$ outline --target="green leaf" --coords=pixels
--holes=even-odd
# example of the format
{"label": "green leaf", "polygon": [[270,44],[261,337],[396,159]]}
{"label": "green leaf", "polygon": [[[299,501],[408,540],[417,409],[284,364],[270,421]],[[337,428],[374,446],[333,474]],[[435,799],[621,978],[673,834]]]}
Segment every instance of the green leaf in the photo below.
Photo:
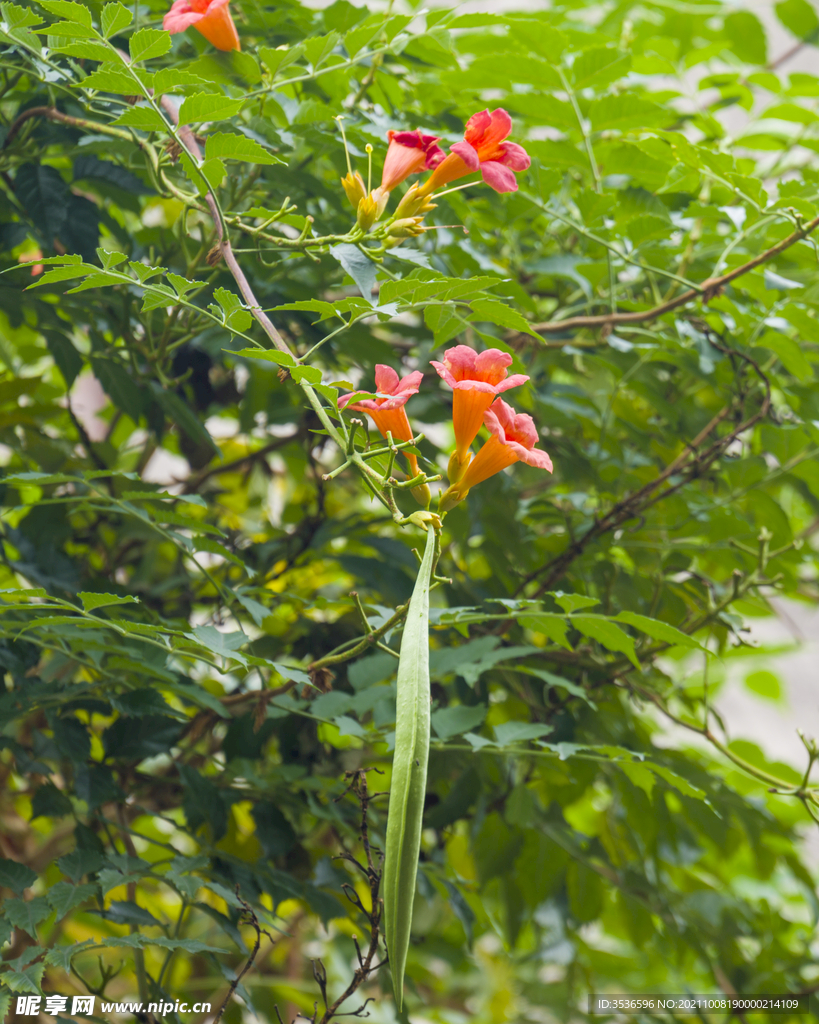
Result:
{"label": "green leaf", "polygon": [[79,592],[78,595],[82,603],[84,611],[89,612],[96,610],[98,608],[116,605],[139,603],[139,598],[131,595],[123,596],[104,593]]}
{"label": "green leaf", "polygon": [[90,28],[92,27],[92,14],[88,7],[72,0],[39,0],[40,6],[53,15]]}
{"label": "green leaf", "polygon": [[339,42],[340,37],[337,32],[333,31],[324,36],[309,38],[302,43],[304,55],[315,71],[324,62]]}
{"label": "green leaf", "polygon": [[487,321],[509,329],[527,334],[540,340],[540,336],[534,331],[529,323],[520,313],[496,299],[488,298],[475,299],[470,303],[473,313],[469,320]]}
{"label": "green leaf", "polygon": [[116,358],[91,357],[91,363],[94,374],[113,403],[130,417],[137,424],[143,412],[144,406],[144,394],[134,382],[133,377]]}
{"label": "green leaf", "polygon": [[767,47],[765,30],[757,17],[749,11],[739,10],[731,13],[725,18],[723,31],[728,45],[740,59],[756,65],[764,65],[767,60]]}
{"label": "green leaf", "polygon": [[[70,971],[72,959],[82,950],[95,946],[95,942],[92,938],[67,945],[58,945],[51,948],[45,956],[45,963],[66,972]],[[65,915],[58,913],[58,920]],[[89,888],[93,890],[96,887],[88,886],[82,888]],[[65,883],[58,883],[64,886]]]}
{"label": "green leaf", "polygon": [[19,896],[37,880],[37,874],[31,868],[21,863],[0,857],[0,886],[10,889]]}
{"label": "green leaf", "polygon": [[23,992],[35,994],[40,993],[40,985],[45,969],[45,964],[42,962],[28,966],[23,970],[8,970],[2,974],[2,982],[13,992]]}
{"label": "green leaf", "polygon": [[635,667],[639,668],[640,664],[636,657],[633,640],[618,626],[613,622],[601,616],[593,615],[571,615],[570,624],[576,628],[585,636],[598,642],[609,651],[625,654]]}
{"label": "green leaf", "polygon": [[142,927],[158,926],[160,922],[148,911],[132,901],[112,901],[104,916],[109,920],[118,924],[132,924]]}
{"label": "green leaf", "polygon": [[677,645],[692,648],[701,648],[700,644],[690,636],[667,623],[636,613],[628,611],[623,611],[616,616],[617,620],[632,626],[656,640],[662,641],[675,646]]}
{"label": "green leaf", "polygon": [[775,5],[776,16],[783,26],[799,39],[806,41],[813,37],[819,28],[819,16],[811,4],[804,0],[783,0]]}
{"label": "green leaf", "polygon": [[61,817],[72,813],[73,807],[69,798],[50,781],[38,787],[32,799],[32,814],[30,820],[34,820],[39,817]]}
{"label": "green leaf", "polygon": [[579,594],[571,594],[560,591],[549,592],[561,609],[570,614],[580,609],[588,608],[600,603],[599,599]]}
{"label": "green leaf", "polygon": [[42,330],[50,354],[65,380],[66,388],[70,389],[83,367],[83,359],[70,340],[66,335],[52,330]]}
{"label": "green leaf", "polygon": [[756,670],[745,676],[745,686],[752,692],[768,700],[775,702],[781,701],[782,695],[782,686],[779,677],[774,673],[768,670]]}
{"label": "green leaf", "polygon": [[432,726],[436,734],[440,739],[445,741],[479,727],[485,719],[487,709],[485,705],[480,704],[475,706],[461,705],[451,706],[434,712],[431,717]]}
{"label": "green leaf", "polygon": [[813,376],[813,370],[798,343],[793,339],[782,333],[770,330],[766,332],[756,343],[761,346],[775,352],[779,360],[788,372],[800,381],[811,380]]}
{"label": "green leaf", "polygon": [[[62,880],[50,888],[45,896],[56,914],[56,920],[60,920],[72,910],[94,896],[97,891],[97,886],[93,884],[74,885]],[[65,947],[55,947],[64,951]]]}
{"label": "green leaf", "polygon": [[161,407],[170,418],[192,441],[209,447],[214,455],[220,456],[221,452],[204,425],[185,400],[174,391],[162,388],[154,384],[153,389],[154,397]]}
{"label": "green leaf", "polygon": [[63,856],[57,861],[57,865],[61,871],[75,882],[79,882],[82,877],[96,872],[102,866],[103,858],[101,854],[95,850],[79,847],[70,853]]}
{"label": "green leaf", "polygon": [[163,55],[169,51],[171,47],[170,33],[161,29],[145,27],[138,30],[130,37],[129,48],[132,63],[146,60]]}
{"label": "green leaf", "polygon": [[285,162],[266,150],[258,142],[241,134],[227,133],[216,133],[208,136],[206,140],[205,153],[206,159],[217,158],[238,160],[260,164],[276,164]]}
{"label": "green leaf", "polygon": [[377,265],[356,246],[348,243],[343,243],[330,247],[330,253],[341,265],[345,271],[355,282],[364,298],[371,301],[376,279]]}
{"label": "green leaf", "polygon": [[138,85],[125,71],[121,70],[121,65],[103,64],[82,81],[81,87],[130,96],[137,95],[145,95]]}
{"label": "green leaf", "polygon": [[3,904],[3,913],[13,926],[24,931],[36,940],[37,939],[36,926],[50,916],[51,912],[48,902],[44,897],[37,897],[28,901],[20,899],[7,899]]}
{"label": "green leaf", "polygon": [[520,722],[507,722],[494,727],[496,743],[501,746],[538,739],[552,732],[552,726],[543,724]]}
{"label": "green leaf", "polygon": [[133,18],[132,12],[118,2],[112,2],[106,4],[103,8],[101,16],[101,24],[102,32],[106,39],[117,34],[129,26]]}
{"label": "green leaf", "polygon": [[255,359],[267,362],[271,362],[277,365],[287,367],[292,367],[296,365],[296,360],[294,356],[289,353],[274,349],[267,350],[260,348],[258,349],[244,349],[233,352],[232,354],[238,357]]}
{"label": "green leaf", "polygon": [[628,93],[614,96],[605,96],[592,102],[587,113],[595,130],[614,129],[625,131],[632,129],[641,131],[647,128],[666,124],[673,120],[671,114],[662,107],[634,94]]}
{"label": "green leaf", "polygon": [[547,613],[527,614],[521,616],[519,620],[524,627],[543,634],[551,641],[568,650],[572,649],[567,639],[568,626],[564,617],[555,614]]}
{"label": "green leaf", "polygon": [[168,132],[168,126],[162,116],[152,108],[147,106],[136,106],[127,110],[112,122],[114,125],[128,127],[150,132]]}
{"label": "green leaf", "polygon": [[237,114],[245,102],[241,99],[235,100],[221,94],[198,93],[185,99],[180,107],[179,116],[179,124],[201,123],[207,121],[217,121],[229,118]]}
{"label": "green leaf", "polygon": [[271,73],[274,77],[278,71],[282,70],[300,58],[304,52],[304,43],[291,46],[283,45],[275,49],[263,46],[259,47],[258,54]]}

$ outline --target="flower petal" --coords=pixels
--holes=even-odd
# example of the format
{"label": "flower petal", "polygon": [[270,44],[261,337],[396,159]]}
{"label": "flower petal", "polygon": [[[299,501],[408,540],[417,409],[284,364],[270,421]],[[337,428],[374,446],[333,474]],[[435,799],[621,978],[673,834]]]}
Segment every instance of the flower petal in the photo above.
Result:
{"label": "flower petal", "polygon": [[423,380],[423,371],[413,371],[398,382],[397,391],[401,393],[405,393],[409,395],[417,393]]}
{"label": "flower petal", "polygon": [[512,362],[512,355],[494,348],[485,350],[479,353],[475,361],[475,376],[479,379],[494,385],[502,381],[506,376],[506,369]]}
{"label": "flower petal", "polygon": [[456,154],[463,162],[467,167],[469,172],[473,172],[477,170],[480,164],[480,158],[478,152],[467,140],[455,144],[450,147],[450,153]]}
{"label": "flower petal", "polygon": [[175,34],[184,31],[189,27],[202,19],[205,15],[192,10],[188,0],[175,0],[170,10],[165,15],[163,19],[163,28],[171,34]]}
{"label": "flower petal", "polygon": [[465,140],[473,145],[477,145],[491,124],[492,119],[488,109],[472,115],[466,123],[464,135]]}
{"label": "flower petal", "polygon": [[495,389],[496,393],[503,393],[511,388],[521,386],[529,380],[529,376],[521,374],[515,374],[498,383]]}
{"label": "flower petal", "polygon": [[486,161],[481,164],[481,173],[484,181],[497,192],[504,193],[517,191],[518,187],[517,181],[512,170],[497,161]]}
{"label": "flower petal", "polygon": [[500,162],[514,171],[519,172],[526,170],[531,164],[531,159],[526,151],[521,145],[514,143],[507,142],[502,145],[502,155]]}
{"label": "flower petal", "polygon": [[382,394],[389,395],[395,394],[399,383],[398,375],[392,367],[382,364],[376,364],[375,371],[375,377],[376,391]]}

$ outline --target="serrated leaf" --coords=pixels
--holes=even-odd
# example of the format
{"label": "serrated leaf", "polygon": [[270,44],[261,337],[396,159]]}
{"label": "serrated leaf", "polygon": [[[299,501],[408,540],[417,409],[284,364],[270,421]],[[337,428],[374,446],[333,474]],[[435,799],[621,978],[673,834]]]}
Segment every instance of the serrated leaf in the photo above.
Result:
{"label": "serrated leaf", "polygon": [[244,349],[233,352],[232,354],[238,357],[256,359],[282,366],[291,367],[296,365],[296,360],[294,356],[289,353],[271,349],[272,350],[260,349]]}
{"label": "serrated leaf", "polygon": [[97,887],[92,884],[73,885],[62,880],[50,888],[46,894],[49,903],[56,913],[58,921],[65,917],[70,911],[95,895]]}
{"label": "serrated leaf", "polygon": [[103,8],[101,16],[101,26],[103,35],[108,38],[118,33],[129,26],[133,18],[133,14],[119,2],[106,3]]}
{"label": "serrated leaf", "polygon": [[3,858],[0,861],[0,886],[10,889],[19,896],[37,880],[37,873],[30,868],[19,862]]}
{"label": "serrated leaf", "polygon": [[232,99],[222,94],[198,93],[185,99],[180,107],[179,120],[179,125],[222,120],[235,116],[241,109],[244,101],[240,99]]}
{"label": "serrated leaf", "polygon": [[43,897],[37,897],[28,901],[21,899],[7,899],[3,904],[3,913],[15,928],[20,928],[36,940],[37,939],[36,926],[50,916],[51,910],[47,900]]}
{"label": "serrated leaf", "polygon": [[90,28],[92,27],[92,14],[88,7],[72,0],[40,0],[40,5],[51,14],[71,22],[75,22]]}
{"label": "serrated leaf", "polygon": [[132,63],[163,55],[169,51],[171,47],[170,33],[161,29],[145,27],[138,30],[130,37],[129,48]]}
{"label": "serrated leaf", "polygon": [[494,727],[495,738],[498,745],[503,746],[511,744],[540,738],[552,732],[552,726],[543,724],[519,722],[507,722]]}
{"label": "serrated leaf", "polygon": [[81,84],[83,88],[93,89],[127,96],[144,95],[143,91],[138,83],[133,80],[120,66],[109,64],[103,64],[83,80]]}
{"label": "serrated leaf", "polygon": [[[70,971],[71,963],[76,954],[85,949],[95,946],[95,942],[92,938],[69,945],[60,945],[52,947],[47,953],[45,957],[46,964],[62,970],[66,972]],[[59,918],[65,914],[57,916]]]}
{"label": "serrated leaf", "polygon": [[618,625],[602,616],[592,615],[572,615],[569,621],[572,626],[576,628],[585,636],[596,641],[608,650],[617,653],[623,653],[635,667],[639,669],[640,665],[635,653],[634,642]]}
{"label": "serrated leaf", "polygon": [[496,299],[488,298],[475,299],[470,303],[473,313],[469,320],[487,321],[509,329],[524,333],[539,339],[539,335],[534,331],[529,323],[520,313]]}
{"label": "serrated leaf", "polygon": [[45,964],[41,962],[29,966],[21,971],[10,970],[3,973],[1,977],[4,984],[13,992],[23,992],[35,994],[40,993],[40,983],[45,970]]}
{"label": "serrated leaf", "polygon": [[166,132],[168,127],[161,115],[151,107],[145,106],[137,106],[127,110],[111,123],[115,125],[129,127],[145,131]]}
{"label": "serrated leaf", "polygon": [[617,620],[632,626],[654,639],[669,643],[669,644],[694,648],[701,648],[700,644],[690,636],[671,625],[662,621],[629,611],[623,611],[617,615]]}
{"label": "serrated leaf", "polygon": [[224,159],[232,159],[261,164],[271,164],[284,163],[281,159],[268,152],[258,142],[241,134],[227,133],[216,133],[208,136],[205,148],[205,159],[219,158]]}
{"label": "serrated leaf", "polygon": [[268,68],[272,76],[300,58],[304,52],[304,44],[298,44],[291,47],[285,45],[275,49],[263,46],[257,50],[260,58]]}
{"label": "serrated leaf", "polygon": [[101,607],[134,603],[139,603],[139,598],[130,595],[124,596],[102,593],[79,592],[77,596],[79,597],[82,603],[84,611],[89,612]]}

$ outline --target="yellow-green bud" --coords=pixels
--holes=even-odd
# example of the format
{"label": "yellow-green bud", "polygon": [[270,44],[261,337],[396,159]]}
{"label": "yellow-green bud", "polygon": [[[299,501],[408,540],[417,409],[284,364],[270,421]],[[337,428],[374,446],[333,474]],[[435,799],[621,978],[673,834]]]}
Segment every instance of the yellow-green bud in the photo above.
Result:
{"label": "yellow-green bud", "polygon": [[365,232],[369,230],[378,218],[377,201],[370,195],[362,198],[358,204],[356,221],[358,226]]}
{"label": "yellow-green bud", "polygon": [[357,210],[361,200],[366,197],[367,193],[366,187],[360,173],[357,172],[353,173],[348,173],[345,177],[341,178],[341,184],[353,208]]}
{"label": "yellow-green bud", "polygon": [[436,204],[429,202],[429,197],[420,193],[420,189],[418,184],[413,184],[403,197],[396,208],[395,215],[398,218],[403,218],[412,217],[418,214],[422,216],[436,208]]}

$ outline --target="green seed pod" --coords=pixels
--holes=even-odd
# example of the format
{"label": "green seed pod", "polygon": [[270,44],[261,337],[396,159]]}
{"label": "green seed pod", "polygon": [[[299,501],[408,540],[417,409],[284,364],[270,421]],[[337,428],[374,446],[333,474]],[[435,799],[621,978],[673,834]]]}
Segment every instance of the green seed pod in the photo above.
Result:
{"label": "green seed pod", "polygon": [[408,951],[422,827],[430,737],[429,624],[429,591],[435,545],[435,531],[430,528],[427,533],[426,546],[407,614],[401,645],[397,681],[397,707],[395,747],[388,815],[383,883],[385,933],[396,1001],[400,1011],[403,1000],[403,982]]}

